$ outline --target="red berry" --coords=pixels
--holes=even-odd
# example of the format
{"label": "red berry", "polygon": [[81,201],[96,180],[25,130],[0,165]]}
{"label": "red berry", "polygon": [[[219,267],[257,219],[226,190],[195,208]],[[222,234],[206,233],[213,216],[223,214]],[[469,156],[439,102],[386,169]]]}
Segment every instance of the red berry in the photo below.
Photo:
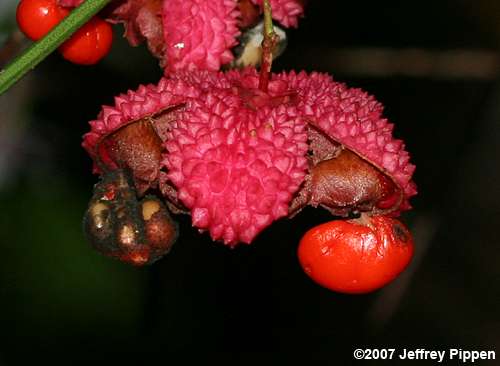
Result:
{"label": "red berry", "polygon": [[383,216],[376,216],[347,221],[337,220],[317,226],[307,232],[301,240],[298,250],[299,261],[305,272],[316,282],[322,286],[335,291],[347,293],[367,293],[382,287],[390,282],[405,269],[413,256],[414,246],[412,236],[406,227],[396,219]]}
{"label": "red berry", "polygon": [[63,19],[70,12],[66,9],[58,6],[56,0],[21,0],[17,8],[16,18],[19,28],[26,36],[32,40],[37,40],[41,38],[46,34]]}
{"label": "red berry", "polygon": [[[107,54],[111,47],[113,37],[111,25],[98,17],[94,17],[77,31],[74,35],[61,46],[60,50],[64,58],[76,64],[89,65],[95,64]],[[57,0],[21,0],[17,9],[17,22],[19,27],[26,36],[33,40],[38,40],[44,36],[69,14],[69,10],[65,8],[58,6]]]}
{"label": "red berry", "polygon": [[76,64],[87,65],[91,65],[95,64],[103,58],[110,50],[113,38],[113,34],[111,25],[98,17],[94,17],[77,31],[73,36],[62,45],[59,49],[64,58]]}

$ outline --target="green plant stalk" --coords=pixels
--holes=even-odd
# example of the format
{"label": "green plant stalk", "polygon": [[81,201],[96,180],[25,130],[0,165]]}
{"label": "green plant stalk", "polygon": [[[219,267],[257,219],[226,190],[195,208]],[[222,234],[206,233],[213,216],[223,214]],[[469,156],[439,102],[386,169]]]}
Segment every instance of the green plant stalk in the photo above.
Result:
{"label": "green plant stalk", "polygon": [[262,49],[261,66],[259,82],[259,89],[264,92],[268,92],[268,84],[272,66],[273,56],[273,51],[277,42],[277,36],[274,30],[272,19],[272,11],[271,6],[269,0],[264,0],[263,3],[264,19],[263,40],[261,46]]}
{"label": "green plant stalk", "polygon": [[111,1],[109,0],[87,0],[76,8],[60,23],[55,27],[44,37],[35,43],[19,56],[15,59],[4,69],[0,73],[0,95],[4,93],[28,72],[31,70],[51,53],[106,5]]}
{"label": "green plant stalk", "polygon": [[264,0],[263,3],[264,23],[264,36],[271,37],[275,36],[274,35],[274,30],[272,18],[272,8],[270,4],[269,0]]}

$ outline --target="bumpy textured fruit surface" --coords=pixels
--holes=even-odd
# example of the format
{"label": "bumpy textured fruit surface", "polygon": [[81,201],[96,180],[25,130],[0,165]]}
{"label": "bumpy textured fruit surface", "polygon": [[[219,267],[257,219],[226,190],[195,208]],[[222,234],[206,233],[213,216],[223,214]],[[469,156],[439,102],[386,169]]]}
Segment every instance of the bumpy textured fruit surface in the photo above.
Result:
{"label": "bumpy textured fruit surface", "polygon": [[400,210],[406,210],[411,208],[408,198],[416,194],[416,187],[411,178],[415,169],[414,165],[410,163],[410,157],[402,140],[396,139],[392,136],[394,125],[382,116],[383,106],[372,96],[360,89],[354,88],[349,88],[343,83],[334,82],[329,74],[315,73],[309,74],[292,72],[279,74],[278,78],[287,82],[290,89],[296,90],[300,97],[298,107],[303,112],[303,117],[333,140],[351,150],[392,178],[403,192],[402,200],[398,205]]}
{"label": "bumpy textured fruit surface", "polygon": [[[83,144],[96,163],[109,169],[128,168],[131,172],[140,195],[151,189],[160,189],[173,211],[191,213],[194,226],[229,245],[251,242],[261,231],[275,220],[295,213],[306,205],[321,206],[342,215],[365,211],[377,214],[383,213],[395,215],[410,208],[408,199],[417,192],[411,178],[414,170],[402,141],[392,138],[392,126],[382,115],[382,106],[366,93],[358,89],[352,89],[324,74],[291,73],[271,74],[268,92],[259,91],[259,75],[254,68],[223,73],[207,71],[176,72],[165,77],[156,85],[148,85],[116,97],[114,106],[104,108],[96,120],[91,122],[91,131],[85,135]],[[329,195],[340,187],[343,193],[337,197]]]}
{"label": "bumpy textured fruit surface", "polygon": [[180,113],[177,120],[173,122],[165,144],[167,151],[164,162],[168,177],[177,189],[179,198],[191,212],[194,226],[209,231],[213,239],[233,245],[238,242],[250,243],[263,229],[279,218],[287,216],[289,203],[305,177],[307,166],[307,136],[304,123],[295,107],[282,105],[276,106],[262,105],[257,109],[243,94],[244,90],[232,89],[229,83],[227,88],[217,88],[201,95],[199,99],[188,102],[187,109]]}
{"label": "bumpy textured fruit surface", "polygon": [[[125,36],[132,46],[136,46],[143,41],[147,41],[148,48],[154,56],[160,59],[160,63],[167,74],[180,70],[192,70],[196,69],[216,71],[220,70],[221,66],[229,64],[234,58],[232,50],[239,42],[238,38],[247,28],[255,25],[261,17],[262,7],[262,1],[256,0],[124,0],[117,2],[113,2],[107,11],[108,20],[114,23],[123,23],[125,27]],[[273,18],[286,27],[296,27],[298,23],[298,18],[303,15],[303,0],[272,0]],[[78,4],[80,0],[60,0],[64,5],[71,6]]]}
{"label": "bumpy textured fruit surface", "polygon": [[[297,0],[270,0],[270,4],[272,9],[272,17],[286,27],[298,27],[298,18],[304,13],[303,1]],[[263,1],[261,0],[250,0],[254,3],[262,7]]]}
{"label": "bumpy textured fruit surface", "polygon": [[237,2],[229,0],[214,0],[210,1],[188,0],[168,0],[163,3],[162,15],[168,71],[183,69],[191,70],[198,69],[218,70],[221,66],[233,60],[233,56],[230,49],[237,44],[236,37],[240,34],[237,25]]}
{"label": "bumpy textured fruit surface", "polygon": [[298,257],[301,265],[307,275],[317,283],[331,290],[347,293],[365,293],[373,291],[389,283],[403,271],[409,263],[413,255],[414,247],[413,240],[409,231],[402,223],[395,219],[382,216],[366,217],[356,220],[337,220],[317,226],[307,232],[301,240],[298,250]]}

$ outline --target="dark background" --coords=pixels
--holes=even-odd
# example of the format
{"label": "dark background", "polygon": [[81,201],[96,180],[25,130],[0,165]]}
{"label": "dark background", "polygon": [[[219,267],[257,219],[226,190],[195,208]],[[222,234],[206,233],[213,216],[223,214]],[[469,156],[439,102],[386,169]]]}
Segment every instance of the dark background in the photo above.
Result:
{"label": "dark background", "polygon": [[91,162],[80,146],[81,137],[103,104],[111,104],[113,95],[159,79],[161,71],[143,47],[132,49],[118,36],[110,56],[98,66],[87,68],[69,64],[54,54],[0,99],[0,365],[89,363],[177,363],[190,360],[240,365],[260,362],[341,365],[369,362],[352,360],[353,349],[378,347],[438,350],[461,349],[500,351],[500,271],[498,231],[500,227],[500,85],[499,81],[500,5],[497,1],[407,1],[349,2],[312,0],[299,29],[289,32],[289,48],[275,64],[275,69],[301,69],[330,72],[336,80],[367,90],[385,105],[385,115],[396,124],[395,136],[404,139],[417,167],[415,177],[420,193],[412,200],[415,209],[402,217],[415,235],[416,255],[409,269],[391,285],[372,294],[352,296],[333,293],[314,284],[302,271],[295,256],[298,242],[307,229],[330,219],[326,211],[307,209],[294,219],[276,222],[251,245],[231,250],[192,229],[188,217],[179,217],[181,235],[170,254],[149,268],[134,268],[99,255],[84,241],[80,221],[97,178],[91,174]]}

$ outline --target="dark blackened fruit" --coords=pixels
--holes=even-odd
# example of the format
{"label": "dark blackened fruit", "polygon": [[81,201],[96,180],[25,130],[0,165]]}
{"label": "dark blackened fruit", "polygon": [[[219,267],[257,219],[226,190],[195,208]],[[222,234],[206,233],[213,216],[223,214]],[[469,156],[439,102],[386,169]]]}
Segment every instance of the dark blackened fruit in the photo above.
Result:
{"label": "dark blackened fruit", "polygon": [[160,249],[164,247],[166,243],[173,243],[177,239],[178,229],[176,224],[172,225],[172,220],[167,210],[162,202],[157,198],[153,196],[148,196],[141,201],[141,208],[142,218],[144,221],[144,226],[146,238],[151,247]]}
{"label": "dark blackened fruit", "polygon": [[177,237],[177,225],[171,218],[164,204],[155,197],[148,196],[139,202],[129,173],[122,169],[117,169],[101,176],[101,180],[95,186],[94,193],[84,217],[84,230],[88,239],[95,248],[103,254],[136,265],[150,264],[169,252]]}

